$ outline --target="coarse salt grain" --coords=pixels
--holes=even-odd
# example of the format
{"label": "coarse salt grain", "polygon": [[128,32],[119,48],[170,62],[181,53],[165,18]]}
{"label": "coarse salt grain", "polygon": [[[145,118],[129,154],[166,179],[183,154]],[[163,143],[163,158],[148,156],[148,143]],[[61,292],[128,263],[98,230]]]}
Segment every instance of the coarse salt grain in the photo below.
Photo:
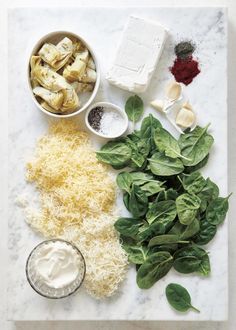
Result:
{"label": "coarse salt grain", "polygon": [[125,123],[125,122],[121,115],[115,111],[109,110],[105,110],[103,113],[101,120],[101,122],[99,132],[100,133],[104,135],[109,136],[111,137],[120,135],[122,133]]}

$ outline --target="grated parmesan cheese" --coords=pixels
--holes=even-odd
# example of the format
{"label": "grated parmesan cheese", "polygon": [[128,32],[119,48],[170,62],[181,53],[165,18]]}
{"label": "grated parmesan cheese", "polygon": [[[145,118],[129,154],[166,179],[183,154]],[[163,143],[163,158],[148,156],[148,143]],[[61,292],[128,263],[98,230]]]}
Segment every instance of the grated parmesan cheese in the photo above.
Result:
{"label": "grated parmesan cheese", "polygon": [[88,292],[95,297],[100,298],[111,296],[118,288],[120,282],[124,279],[127,269],[127,257],[120,245],[118,237],[113,225],[116,218],[114,212],[114,206],[116,198],[115,185],[106,165],[99,163],[89,140],[87,133],[79,131],[77,125],[71,121],[61,120],[49,126],[49,133],[41,138],[37,143],[34,157],[27,165],[27,172],[26,177],[27,181],[35,184],[39,192],[41,208],[40,210],[34,210],[30,207],[26,208],[26,222],[46,237],[61,237],[74,243],[82,252],[86,261],[86,268],[85,286]]}

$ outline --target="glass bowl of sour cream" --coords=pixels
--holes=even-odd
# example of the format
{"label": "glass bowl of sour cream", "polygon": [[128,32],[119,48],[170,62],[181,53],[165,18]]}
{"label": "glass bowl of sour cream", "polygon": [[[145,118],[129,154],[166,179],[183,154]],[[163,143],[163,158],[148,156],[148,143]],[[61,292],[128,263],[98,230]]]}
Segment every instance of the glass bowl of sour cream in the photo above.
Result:
{"label": "glass bowl of sour cream", "polygon": [[33,249],[28,258],[26,264],[26,273],[27,279],[32,288],[39,294],[47,298],[57,299],[69,296],[75,292],[81,285],[85,277],[86,267],[84,257],[77,247],[67,241],[59,239],[51,239],[42,242]]}

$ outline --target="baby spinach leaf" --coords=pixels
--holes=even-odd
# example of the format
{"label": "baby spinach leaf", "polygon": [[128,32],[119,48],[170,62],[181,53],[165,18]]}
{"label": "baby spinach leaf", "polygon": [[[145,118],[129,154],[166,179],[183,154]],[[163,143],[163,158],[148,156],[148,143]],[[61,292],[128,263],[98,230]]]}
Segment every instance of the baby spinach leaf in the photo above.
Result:
{"label": "baby spinach leaf", "polygon": [[132,178],[129,172],[122,172],[118,174],[116,178],[116,182],[119,188],[129,193],[130,193],[131,189],[132,182]]}
{"label": "baby spinach leaf", "polygon": [[193,237],[193,240],[196,244],[201,245],[205,245],[211,241],[214,237],[217,231],[217,226],[210,223],[204,218],[205,219],[201,219],[200,224],[200,229],[196,236]]}
{"label": "baby spinach leaf", "polygon": [[143,113],[144,109],[143,101],[142,100],[139,96],[135,95],[130,97],[129,97],[125,105],[125,111],[130,121],[131,121],[134,123],[138,121],[141,117]]}
{"label": "baby spinach leaf", "polygon": [[200,225],[199,220],[195,218],[188,226],[181,224],[178,220],[173,226],[168,233],[169,234],[174,234],[179,235],[179,238],[183,240],[188,239],[192,237],[198,233],[200,229]]}
{"label": "baby spinach leaf", "polygon": [[152,116],[154,115],[150,114],[145,118],[144,118],[141,125],[140,134],[142,138],[149,138],[149,139],[153,137],[156,128],[161,128],[162,126],[162,125],[158,119]]}
{"label": "baby spinach leaf", "polygon": [[151,175],[147,173],[143,172],[131,172],[129,173],[132,179],[132,182],[137,185],[142,185],[150,181],[153,181],[154,179],[155,178]]}
{"label": "baby spinach leaf", "polygon": [[136,264],[142,264],[147,260],[148,256],[149,249],[148,248],[144,246],[140,246],[136,245],[137,246],[127,245],[122,245],[123,249],[125,250],[128,255],[128,260],[133,263]]}
{"label": "baby spinach leaf", "polygon": [[203,190],[203,189],[206,185],[206,181],[201,174],[201,173],[196,171],[189,175],[183,175],[182,180],[182,184],[185,190],[190,194],[196,194]]}
{"label": "baby spinach leaf", "polygon": [[168,244],[179,243],[189,243],[189,241],[182,241],[178,235],[172,234],[168,234],[164,235],[159,235],[152,238],[149,242],[148,247],[152,247],[158,245]]}
{"label": "baby spinach leaf", "polygon": [[175,199],[179,196],[178,195],[177,191],[172,188],[169,188],[171,189],[161,191],[157,196],[156,200],[155,200],[156,202],[168,200],[177,200]]}
{"label": "baby spinach leaf", "polygon": [[120,218],[115,222],[114,226],[117,231],[124,236],[127,236],[132,238],[136,238],[139,231],[139,228],[143,225],[143,221],[139,219],[129,218]]}
{"label": "baby spinach leaf", "polygon": [[225,219],[229,206],[228,200],[230,196],[229,194],[229,196],[225,198],[219,197],[215,198],[209,205],[207,208],[206,213],[206,220],[210,223],[214,225],[218,225],[222,223]]}
{"label": "baby spinach leaf", "polygon": [[170,283],[166,288],[166,297],[169,303],[172,307],[178,311],[183,312],[188,311],[186,310],[192,309],[198,312],[200,312],[197,308],[193,307],[191,303],[191,298],[187,290],[182,286],[178,284],[174,283]]}
{"label": "baby spinach leaf", "polygon": [[176,205],[178,217],[181,224],[188,225],[194,220],[197,214],[198,209],[200,208],[201,200],[195,195],[191,195],[187,193],[180,195],[176,200]]}
{"label": "baby spinach leaf", "polygon": [[186,132],[185,134],[181,134],[179,140],[179,147],[180,145],[182,155],[186,158],[189,158],[189,160],[183,158],[183,162],[185,166],[194,166],[196,165],[204,159],[208,154],[214,141],[213,137],[207,132],[209,125],[208,125],[204,128],[202,128],[198,126],[192,131]]}
{"label": "baby spinach leaf", "polygon": [[141,187],[142,190],[145,191],[147,196],[151,196],[156,194],[161,191],[165,189],[162,187],[162,183],[158,181],[151,181],[153,182],[148,182],[142,186]]}
{"label": "baby spinach leaf", "polygon": [[167,131],[164,128],[160,127],[156,129],[154,135],[154,141],[158,150],[161,152],[165,153],[165,155],[171,158],[186,158],[181,155],[181,153],[180,148],[178,144],[178,141]]}
{"label": "baby spinach leaf", "polygon": [[129,203],[130,197],[128,193],[126,191],[123,195],[123,200],[124,204],[128,211],[130,211],[129,207]]}
{"label": "baby spinach leaf", "polygon": [[131,150],[124,142],[114,141],[110,141],[107,143],[96,153],[98,160],[111,165],[114,166],[125,167],[128,163],[131,157]]}
{"label": "baby spinach leaf", "polygon": [[186,166],[184,170],[185,173],[189,173],[189,174],[193,172],[197,171],[206,165],[209,159],[209,154],[207,154],[207,156],[201,161],[197,164],[193,166]]}
{"label": "baby spinach leaf", "polygon": [[205,250],[201,248],[194,245],[189,245],[191,246],[184,247],[178,250],[174,253],[174,263],[173,265],[176,270],[181,273],[188,273],[197,272],[205,276],[209,274],[210,272],[210,264],[208,255]]}
{"label": "baby spinach leaf", "polygon": [[178,272],[186,274],[196,272],[198,271],[200,267],[201,261],[198,257],[194,256],[183,256],[185,257],[180,257],[175,260],[174,263],[174,267]]}
{"label": "baby spinach leaf", "polygon": [[140,227],[138,235],[138,239],[142,241],[148,240],[152,238],[152,237],[157,235],[164,234],[165,232],[165,228],[164,224],[157,222],[155,222],[151,224],[146,223],[141,227]]}
{"label": "baby spinach leaf", "polygon": [[138,186],[134,184],[133,183],[132,187],[128,204],[128,209],[132,214],[134,217],[138,218],[143,216],[146,214],[148,207],[148,198],[145,192]]}
{"label": "baby spinach leaf", "polygon": [[138,270],[137,275],[137,283],[140,289],[148,289],[153,286],[156,282],[168,273],[172,266],[173,262],[173,258],[170,253],[166,252],[156,252],[148,257],[148,259],[142,264]]}
{"label": "baby spinach leaf", "polygon": [[154,223],[152,222],[156,221],[160,222],[165,225],[170,222],[172,222],[175,218],[177,213],[176,208],[175,202],[170,200],[167,201],[155,202],[151,204],[146,215],[146,218],[149,224]]}
{"label": "baby spinach leaf", "polygon": [[185,169],[181,160],[177,158],[175,159],[168,157],[161,153],[157,152],[152,157],[148,159],[149,161],[149,166],[152,173],[159,176],[168,176],[175,175],[180,173]]}
{"label": "baby spinach leaf", "polygon": [[149,253],[160,252],[169,252],[170,254],[174,254],[178,248],[178,244],[172,243],[174,244],[168,244],[158,245],[151,248],[150,249],[151,252]]}

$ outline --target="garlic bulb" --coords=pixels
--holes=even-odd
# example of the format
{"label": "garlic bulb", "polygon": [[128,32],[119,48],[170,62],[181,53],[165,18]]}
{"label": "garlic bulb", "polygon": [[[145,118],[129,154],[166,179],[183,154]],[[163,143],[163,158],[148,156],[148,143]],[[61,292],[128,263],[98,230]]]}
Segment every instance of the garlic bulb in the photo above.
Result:
{"label": "garlic bulb", "polygon": [[167,99],[169,99],[171,101],[175,101],[179,99],[181,95],[182,91],[182,88],[180,84],[176,82],[173,82],[169,84],[166,91],[166,95]]}
{"label": "garlic bulb", "polygon": [[196,120],[196,116],[193,111],[188,108],[184,107],[182,107],[179,111],[176,117],[176,124],[184,128],[188,128],[192,126],[195,122]]}
{"label": "garlic bulb", "polygon": [[163,112],[164,108],[164,101],[162,100],[157,99],[155,100],[154,100],[151,102],[150,103],[151,106],[157,110],[161,112]]}

